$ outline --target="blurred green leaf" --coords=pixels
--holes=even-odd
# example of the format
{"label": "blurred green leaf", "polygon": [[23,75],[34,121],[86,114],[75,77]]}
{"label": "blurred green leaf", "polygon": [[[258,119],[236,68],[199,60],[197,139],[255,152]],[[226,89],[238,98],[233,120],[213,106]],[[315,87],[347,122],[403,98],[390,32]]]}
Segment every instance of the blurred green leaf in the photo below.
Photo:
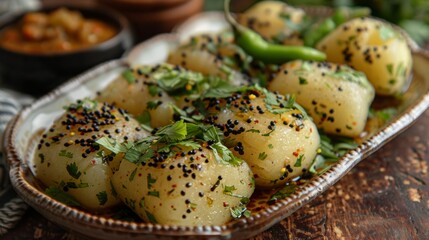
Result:
{"label": "blurred green leaf", "polygon": [[429,25],[426,24],[420,21],[414,20],[403,20],[405,21],[401,21],[399,25],[410,35],[410,37],[414,39],[419,45],[423,45],[428,41],[429,37]]}

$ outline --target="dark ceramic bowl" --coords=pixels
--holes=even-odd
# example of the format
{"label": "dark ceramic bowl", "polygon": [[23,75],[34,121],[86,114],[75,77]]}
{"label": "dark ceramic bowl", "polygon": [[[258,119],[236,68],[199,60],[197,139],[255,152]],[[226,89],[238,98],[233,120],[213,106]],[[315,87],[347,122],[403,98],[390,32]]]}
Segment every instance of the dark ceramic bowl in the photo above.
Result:
{"label": "dark ceramic bowl", "polygon": [[[117,34],[112,38],[88,48],[80,49],[68,52],[48,54],[36,54],[16,52],[0,47],[0,85],[37,96],[39,96],[51,90],[66,80],[96,65],[111,59],[120,58],[132,45],[133,40],[128,21],[120,14],[108,8],[97,5],[79,4],[81,5],[71,4],[73,5],[50,6],[46,6],[35,11],[45,12],[49,12],[59,7],[66,7],[69,9],[79,11],[86,18],[90,18],[97,19],[110,24],[117,29]],[[0,32],[6,27],[16,23],[28,12],[21,12],[4,17],[0,24]]]}

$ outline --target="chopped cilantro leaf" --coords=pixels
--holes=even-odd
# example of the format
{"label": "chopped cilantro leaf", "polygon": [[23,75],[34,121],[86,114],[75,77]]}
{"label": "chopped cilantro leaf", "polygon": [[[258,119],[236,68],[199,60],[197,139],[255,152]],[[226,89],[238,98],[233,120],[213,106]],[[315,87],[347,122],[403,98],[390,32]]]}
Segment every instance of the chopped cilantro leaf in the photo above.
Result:
{"label": "chopped cilantro leaf", "polygon": [[220,138],[219,135],[221,134],[218,128],[217,128],[213,126],[209,126],[203,130],[203,139],[207,141],[211,141],[220,142]]}
{"label": "chopped cilantro leaf", "polygon": [[393,64],[387,64],[386,66],[387,70],[389,73],[390,74],[392,75],[393,73]]}
{"label": "chopped cilantro leaf", "polygon": [[379,32],[381,39],[385,41],[386,40],[387,40],[396,36],[396,34],[395,32],[390,26],[386,26],[386,24],[382,24],[381,28],[380,28]]}
{"label": "chopped cilantro leaf", "polygon": [[274,201],[278,200],[283,199],[290,196],[290,195],[294,193],[298,186],[297,187],[296,183],[293,182],[288,185],[287,185],[275,193],[270,197],[269,201]]}
{"label": "chopped cilantro leaf", "polygon": [[39,157],[42,164],[44,163],[45,158],[44,154],[40,153],[39,152],[38,157]]}
{"label": "chopped cilantro leaf", "polygon": [[234,165],[239,165],[242,161],[242,160],[234,156],[230,150],[225,146],[219,142],[216,143],[209,146],[212,150],[216,160],[219,162],[224,163],[228,163]]}
{"label": "chopped cilantro leaf", "polygon": [[224,188],[223,193],[226,194],[232,194],[233,192],[234,191],[238,189],[233,185],[231,186],[224,186]]}
{"label": "chopped cilantro leaf", "polygon": [[[173,110],[175,114],[179,116],[181,119],[187,121],[185,122],[197,123],[204,119],[204,116],[200,114],[196,114],[193,112],[188,113],[187,111],[181,109],[174,104],[171,104],[170,106]],[[188,106],[188,111],[191,111],[195,108],[189,107]]]}
{"label": "chopped cilantro leaf", "polygon": [[250,217],[251,214],[249,210],[247,210],[246,206],[242,205],[238,205],[238,206],[230,208],[231,216],[236,219],[242,217],[242,216],[249,217]]}
{"label": "chopped cilantro leaf", "polygon": [[156,96],[162,92],[162,90],[156,85],[152,84],[148,86],[148,90],[150,95],[152,96]]}
{"label": "chopped cilantro leaf", "polygon": [[61,150],[58,155],[62,157],[71,158],[73,158],[73,153],[69,152],[66,150]]}
{"label": "chopped cilantro leaf", "polygon": [[117,194],[116,190],[113,185],[112,181],[108,181],[110,182],[111,192],[112,190],[112,195],[115,197],[117,197],[118,194]]}
{"label": "chopped cilantro leaf", "polygon": [[260,133],[260,130],[254,129],[248,129],[250,130],[246,130],[246,132],[256,133]]}
{"label": "chopped cilantro leaf", "polygon": [[61,190],[56,187],[52,187],[52,186],[45,189],[45,193],[49,196],[56,200],[65,204],[69,206],[77,207],[80,206],[80,203],[71,196]]}
{"label": "chopped cilantro leaf", "polygon": [[132,84],[136,82],[136,79],[133,73],[132,69],[128,69],[126,70],[122,73],[122,77],[130,84]]}
{"label": "chopped cilantro leaf", "polygon": [[265,160],[266,159],[268,155],[264,152],[260,152],[262,153],[259,153],[258,158],[260,160]]}
{"label": "chopped cilantro leaf", "polygon": [[81,176],[81,172],[78,169],[78,167],[75,162],[72,163],[67,165],[66,168],[66,169],[70,176],[71,176],[76,179],[77,179]]}
{"label": "chopped cilantro leaf", "polygon": [[77,184],[74,182],[66,182],[68,183],[61,182],[60,186],[70,188],[75,188],[73,189],[80,188],[84,188],[89,187],[89,184],[88,183],[84,183],[80,182],[82,183]]}
{"label": "chopped cilantro leaf", "polygon": [[302,154],[300,155],[299,155],[294,165],[294,167],[301,167],[302,161],[304,157],[304,155]]}
{"label": "chopped cilantro leaf", "polygon": [[92,110],[96,108],[98,104],[96,101],[86,98],[82,100],[77,100],[77,103],[73,103],[68,106],[64,107],[64,109],[69,111],[72,110],[77,110],[81,108],[87,110]]}
{"label": "chopped cilantro leaf", "polygon": [[143,113],[136,117],[136,120],[141,124],[148,126],[150,126],[151,120],[151,116],[149,112],[150,111],[145,110],[144,112],[143,110]]}
{"label": "chopped cilantro leaf", "polygon": [[103,205],[101,206],[105,205],[108,199],[107,193],[106,191],[102,191],[96,194],[96,195],[99,202],[99,205]]}
{"label": "chopped cilantro leaf", "polygon": [[308,80],[306,78],[300,77],[299,78],[299,83],[300,85],[304,85],[308,84]]}
{"label": "chopped cilantro leaf", "polygon": [[151,101],[147,102],[147,109],[149,110],[153,110],[155,109],[162,104],[162,101],[156,100],[158,101]]}
{"label": "chopped cilantro leaf", "polygon": [[197,149],[201,147],[202,146],[198,143],[193,141],[187,140],[189,141],[181,141],[174,144],[177,145],[178,145],[191,148],[191,150],[193,149]]}
{"label": "chopped cilantro leaf", "polygon": [[118,143],[112,139],[110,139],[106,137],[102,137],[96,141],[96,143],[105,148],[116,154],[117,154],[120,152],[125,152],[126,150],[126,148],[122,145]]}
{"label": "chopped cilantro leaf", "polygon": [[156,178],[152,178],[151,174],[149,173],[147,176],[147,183],[148,189],[151,189],[152,185],[156,183]]}
{"label": "chopped cilantro leaf", "polygon": [[154,215],[147,211],[145,211],[146,214],[148,218],[151,223],[156,224],[157,222],[157,221]]}
{"label": "chopped cilantro leaf", "polygon": [[227,82],[219,79],[217,78],[210,83],[210,88],[204,93],[203,97],[206,98],[225,98],[230,96],[235,93],[243,90],[243,87],[234,86]]}
{"label": "chopped cilantro leaf", "polygon": [[159,191],[150,191],[149,190],[148,195],[152,196],[157,197],[159,198],[160,194]]}
{"label": "chopped cilantro leaf", "polygon": [[204,76],[200,73],[188,71],[181,69],[174,68],[174,66],[166,64],[163,64],[158,67],[156,71],[152,73],[153,80],[157,83],[159,87],[168,93],[172,96],[177,95],[182,95],[190,90],[187,90],[188,86],[190,86],[192,91],[194,86],[204,80]]}
{"label": "chopped cilantro leaf", "polygon": [[374,117],[379,119],[384,123],[390,120],[397,114],[398,110],[395,108],[386,108],[384,109],[378,110],[370,109],[370,117]]}
{"label": "chopped cilantro leaf", "polygon": [[142,208],[145,206],[145,198],[143,197],[139,202],[139,207]]}
{"label": "chopped cilantro leaf", "polygon": [[156,135],[160,137],[159,141],[164,142],[171,142],[185,139],[187,134],[187,130],[186,125],[183,120],[181,120],[169,125],[164,127],[157,131]]}
{"label": "chopped cilantro leaf", "polygon": [[131,173],[129,177],[129,181],[133,181],[137,171],[137,168],[135,168],[132,173]]}

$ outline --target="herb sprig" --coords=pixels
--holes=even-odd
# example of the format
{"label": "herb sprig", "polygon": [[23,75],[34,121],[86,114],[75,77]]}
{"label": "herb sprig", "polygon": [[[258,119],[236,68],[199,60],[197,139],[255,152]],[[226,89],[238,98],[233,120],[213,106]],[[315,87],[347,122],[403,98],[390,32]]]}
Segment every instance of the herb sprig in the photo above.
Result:
{"label": "herb sprig", "polygon": [[221,143],[221,134],[220,130],[211,125],[207,126],[202,124],[189,123],[185,123],[183,119],[172,124],[166,126],[158,130],[154,135],[133,143],[119,143],[114,140],[104,137],[95,142],[116,154],[124,153],[124,159],[136,164],[149,161],[153,157],[159,155],[172,156],[179,151],[181,151],[184,147],[191,150],[200,148],[204,142],[207,143],[208,147],[212,150],[216,160],[225,164],[239,165],[242,160],[234,156],[230,150]]}

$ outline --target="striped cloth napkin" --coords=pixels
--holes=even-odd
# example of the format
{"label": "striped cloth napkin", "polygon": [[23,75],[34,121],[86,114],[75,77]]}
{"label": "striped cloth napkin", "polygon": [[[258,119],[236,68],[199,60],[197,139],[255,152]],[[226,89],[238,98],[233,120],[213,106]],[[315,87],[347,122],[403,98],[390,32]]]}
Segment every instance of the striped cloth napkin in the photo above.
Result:
{"label": "striped cloth napkin", "polygon": [[28,207],[26,203],[20,198],[16,194],[11,187],[7,170],[2,152],[3,152],[2,134],[9,120],[23,107],[29,104],[34,100],[31,97],[11,91],[3,89],[0,89],[0,237],[13,228],[22,217]]}

